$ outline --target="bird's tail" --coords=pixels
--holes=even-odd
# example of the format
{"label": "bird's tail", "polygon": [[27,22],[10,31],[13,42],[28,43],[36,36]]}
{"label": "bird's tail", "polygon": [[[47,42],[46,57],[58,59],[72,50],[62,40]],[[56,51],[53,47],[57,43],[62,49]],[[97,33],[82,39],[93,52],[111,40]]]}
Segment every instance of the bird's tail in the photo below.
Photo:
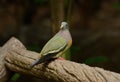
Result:
{"label": "bird's tail", "polygon": [[55,54],[50,54],[48,55],[42,56],[42,57],[36,60],[34,61],[36,62],[32,62],[34,63],[30,66],[31,68],[38,64],[45,62],[51,59],[54,55]]}
{"label": "bird's tail", "polygon": [[32,68],[36,65],[39,64],[40,59],[36,59],[38,60],[35,60],[35,63],[34,61],[30,67]]}

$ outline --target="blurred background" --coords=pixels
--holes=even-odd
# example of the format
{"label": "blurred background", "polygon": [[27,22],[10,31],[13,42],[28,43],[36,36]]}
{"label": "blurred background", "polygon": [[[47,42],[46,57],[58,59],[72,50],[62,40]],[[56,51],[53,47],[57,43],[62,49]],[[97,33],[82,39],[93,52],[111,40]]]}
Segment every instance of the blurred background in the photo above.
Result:
{"label": "blurred background", "polygon": [[[28,50],[39,52],[45,44],[55,33],[59,31],[59,28],[61,21],[66,21],[69,23],[70,27],[70,31],[73,38],[73,44],[69,52],[70,54],[67,56],[69,60],[80,63],[84,63],[91,66],[95,66],[103,68],[107,70],[109,70],[120,73],[120,66],[119,61],[120,63],[119,57],[120,59],[120,0],[58,0],[6,0],[0,0],[0,44],[1,46],[9,39],[13,36],[17,38],[26,46]],[[35,78],[31,80],[30,76],[15,74],[15,75],[14,79],[13,77],[10,82],[25,82],[29,80],[32,82],[36,82],[40,80]],[[15,80],[15,79],[19,77],[21,77],[19,79]]]}

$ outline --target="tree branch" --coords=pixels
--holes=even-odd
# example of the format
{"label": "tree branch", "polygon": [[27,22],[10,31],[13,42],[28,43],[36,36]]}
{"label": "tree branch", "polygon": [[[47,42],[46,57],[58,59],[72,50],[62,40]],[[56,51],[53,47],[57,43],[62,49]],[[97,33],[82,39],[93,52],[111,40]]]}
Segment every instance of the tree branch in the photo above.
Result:
{"label": "tree branch", "polygon": [[[14,38],[12,38],[7,42],[6,43],[3,47],[0,48],[0,82],[6,82],[9,77],[9,73],[4,64],[5,61],[4,60],[5,56],[8,54],[8,50],[11,48],[14,49],[12,48],[17,48],[18,47],[19,48],[26,49],[22,43],[18,40]],[[14,45],[14,43],[15,43],[15,44]]]}
{"label": "tree branch", "polygon": [[[15,71],[20,73],[32,75],[39,78],[46,79],[50,82],[50,81],[55,82],[120,82],[120,74],[104,70],[104,69],[96,67],[91,67],[84,64],[80,64],[73,62],[65,60],[57,60],[57,59],[51,62],[46,64],[47,63],[40,64],[31,69],[30,66],[35,60],[39,54],[35,52],[26,50],[26,49],[17,39],[13,38],[12,37],[2,48],[2,50],[0,47],[0,51],[4,52],[4,54],[0,52],[0,56],[3,55],[5,55],[5,64],[11,71]],[[2,72],[0,71],[0,77],[4,78],[2,74],[1,74]],[[0,65],[1,63],[5,69],[3,62],[0,61]],[[6,74],[8,73],[6,70]],[[1,57],[0,60],[2,59]],[[1,67],[0,69],[1,71]],[[0,81],[1,82],[1,79]]]}

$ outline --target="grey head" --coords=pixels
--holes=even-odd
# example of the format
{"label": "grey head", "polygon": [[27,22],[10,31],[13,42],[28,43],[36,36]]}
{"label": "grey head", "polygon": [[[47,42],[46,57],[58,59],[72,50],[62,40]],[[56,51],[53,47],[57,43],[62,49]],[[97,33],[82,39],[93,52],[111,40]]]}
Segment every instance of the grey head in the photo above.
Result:
{"label": "grey head", "polygon": [[60,28],[60,29],[65,30],[65,29],[69,29],[68,24],[67,22],[62,22]]}

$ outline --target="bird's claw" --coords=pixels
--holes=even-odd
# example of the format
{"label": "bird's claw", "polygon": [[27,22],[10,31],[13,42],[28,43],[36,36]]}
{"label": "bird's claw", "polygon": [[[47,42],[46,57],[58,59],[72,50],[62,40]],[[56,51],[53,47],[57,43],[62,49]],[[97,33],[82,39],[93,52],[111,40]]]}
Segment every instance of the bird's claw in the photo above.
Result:
{"label": "bird's claw", "polygon": [[58,60],[66,60],[64,58],[60,57],[58,57]]}

